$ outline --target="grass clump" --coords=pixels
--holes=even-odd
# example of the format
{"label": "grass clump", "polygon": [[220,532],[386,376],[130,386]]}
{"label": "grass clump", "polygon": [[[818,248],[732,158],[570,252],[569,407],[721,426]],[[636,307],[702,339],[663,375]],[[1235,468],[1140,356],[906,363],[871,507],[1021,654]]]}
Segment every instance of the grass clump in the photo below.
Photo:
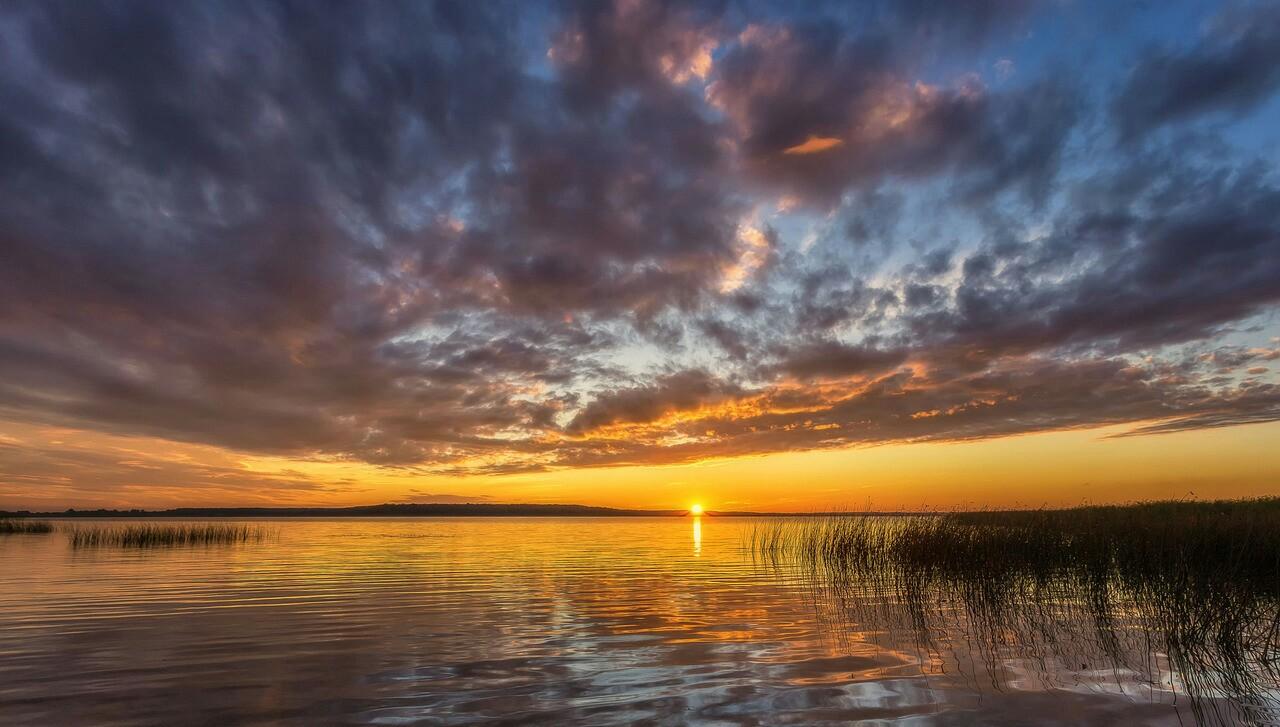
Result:
{"label": "grass clump", "polygon": [[801,566],[817,579],[825,593],[860,620],[885,616],[884,602],[891,601],[902,624],[914,630],[917,643],[933,650],[938,634],[961,633],[980,654],[992,675],[1006,658],[1098,665],[1135,674],[1151,686],[1163,684],[1162,658],[1199,722],[1271,724],[1280,717],[1280,497],[1240,501],[1147,503],[1062,510],[961,513],[890,518],[845,516],[756,523],[746,534],[747,548],[765,560]]}
{"label": "grass clump", "polygon": [[37,521],[22,519],[15,519],[5,518],[0,520],[0,535],[23,534],[45,534],[53,532],[53,527],[51,523],[43,521]]}
{"label": "grass clump", "polygon": [[72,548],[116,547],[129,548],[154,548],[231,545],[264,541],[271,532],[265,527],[241,524],[154,524],[149,523],[114,526],[82,527],[74,526],[67,531]]}

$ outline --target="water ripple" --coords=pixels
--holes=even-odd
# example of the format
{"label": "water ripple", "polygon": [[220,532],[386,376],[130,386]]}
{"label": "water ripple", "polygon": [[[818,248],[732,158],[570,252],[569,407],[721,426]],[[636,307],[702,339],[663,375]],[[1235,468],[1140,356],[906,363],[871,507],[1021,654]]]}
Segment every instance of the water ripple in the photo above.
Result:
{"label": "water ripple", "polygon": [[938,670],[908,644],[821,612],[802,574],[763,568],[741,550],[741,521],[706,518],[694,538],[689,519],[517,519],[293,520],[272,523],[279,536],[263,543],[139,552],[115,549],[72,550],[60,534],[0,539],[0,725],[268,724],[667,724],[813,724],[903,720],[924,724],[1021,723],[1033,714],[1062,723],[1177,724],[1177,713],[1168,706],[1098,689],[1075,692],[1018,686],[1012,668],[1009,681],[992,690]]}

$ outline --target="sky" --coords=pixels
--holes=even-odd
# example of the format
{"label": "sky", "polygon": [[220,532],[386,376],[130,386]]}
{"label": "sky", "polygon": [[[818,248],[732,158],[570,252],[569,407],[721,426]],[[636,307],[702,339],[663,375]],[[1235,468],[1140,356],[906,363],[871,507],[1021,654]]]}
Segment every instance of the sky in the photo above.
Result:
{"label": "sky", "polygon": [[1142,499],[1280,495],[1280,2],[773,2],[768,0],[545,2],[16,2],[0,5],[0,508],[339,505],[385,502],[572,502],[618,506],[777,510],[1054,506]]}

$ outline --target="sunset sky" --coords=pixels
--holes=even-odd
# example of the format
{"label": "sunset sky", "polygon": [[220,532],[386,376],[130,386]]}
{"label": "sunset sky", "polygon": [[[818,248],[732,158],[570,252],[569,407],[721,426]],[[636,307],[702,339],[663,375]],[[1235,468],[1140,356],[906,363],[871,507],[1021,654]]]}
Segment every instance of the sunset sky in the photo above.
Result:
{"label": "sunset sky", "polygon": [[1280,3],[979,2],[368,2],[36,2],[0,5],[0,509],[478,501],[788,510],[1062,505],[1152,498],[1280,495]]}

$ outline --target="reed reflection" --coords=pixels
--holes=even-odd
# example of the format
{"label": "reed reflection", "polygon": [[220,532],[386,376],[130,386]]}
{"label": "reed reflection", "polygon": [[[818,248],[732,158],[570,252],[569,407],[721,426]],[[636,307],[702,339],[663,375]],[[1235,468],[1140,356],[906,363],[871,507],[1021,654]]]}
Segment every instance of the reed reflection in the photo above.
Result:
{"label": "reed reflection", "polygon": [[979,513],[898,518],[853,517],[809,518],[756,524],[747,536],[752,552],[775,564],[791,564],[810,574],[813,595],[840,614],[840,622],[885,631],[901,641],[914,641],[930,659],[962,672],[975,657],[996,684],[1016,679],[1050,692],[1090,684],[1096,689],[1116,687],[1125,696],[1177,704],[1182,696],[1197,722],[1205,724],[1276,724],[1280,712],[1280,499],[1230,503],[1176,503],[1039,512]]}

